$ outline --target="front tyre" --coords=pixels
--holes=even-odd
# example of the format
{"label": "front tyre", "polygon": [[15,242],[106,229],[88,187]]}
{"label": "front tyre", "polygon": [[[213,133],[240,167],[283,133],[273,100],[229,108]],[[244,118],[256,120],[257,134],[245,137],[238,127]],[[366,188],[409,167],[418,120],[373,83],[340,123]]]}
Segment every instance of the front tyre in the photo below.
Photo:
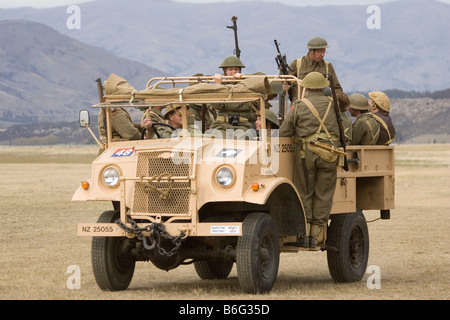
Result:
{"label": "front tyre", "polygon": [[[133,246],[129,239],[124,237],[93,237],[91,249],[91,257],[94,276],[98,286],[105,291],[114,291],[125,290],[129,285],[133,276],[135,267],[135,259],[130,252]],[[102,213],[97,222],[100,223],[112,223],[116,221],[120,215],[119,211],[106,211]]]}
{"label": "front tyre", "polygon": [[338,249],[336,253],[331,250],[327,251],[328,268],[333,279],[338,282],[351,282],[360,281],[364,276],[367,265],[369,253],[369,237],[367,225],[365,218],[361,210],[356,210],[358,212],[332,215],[330,226],[328,232],[327,245]]}
{"label": "front tyre", "polygon": [[272,218],[269,214],[256,212],[246,216],[242,225],[242,235],[238,239],[236,251],[236,265],[239,282],[244,292],[253,294],[260,293],[265,293],[271,290],[275,282],[277,275],[279,263],[279,255],[280,251],[279,246],[278,237],[275,224]]}

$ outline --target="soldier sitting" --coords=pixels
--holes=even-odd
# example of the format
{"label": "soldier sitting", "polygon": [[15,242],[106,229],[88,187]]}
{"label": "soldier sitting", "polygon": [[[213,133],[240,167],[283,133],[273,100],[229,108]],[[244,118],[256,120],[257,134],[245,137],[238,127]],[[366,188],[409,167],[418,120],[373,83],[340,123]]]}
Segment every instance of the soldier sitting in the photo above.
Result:
{"label": "soldier sitting", "polygon": [[369,112],[370,107],[367,99],[363,94],[355,93],[349,96],[350,104],[348,108],[350,115],[357,118],[352,126],[352,136],[351,145],[375,145],[378,139],[380,132],[380,125],[375,119],[370,111]]}
{"label": "soldier sitting", "polygon": [[390,102],[388,96],[384,93],[379,91],[369,92],[369,104],[372,106],[371,111],[375,118],[380,124],[380,134],[378,139],[376,143],[378,145],[388,145],[394,140],[396,132],[393,124],[389,114],[390,110]]}

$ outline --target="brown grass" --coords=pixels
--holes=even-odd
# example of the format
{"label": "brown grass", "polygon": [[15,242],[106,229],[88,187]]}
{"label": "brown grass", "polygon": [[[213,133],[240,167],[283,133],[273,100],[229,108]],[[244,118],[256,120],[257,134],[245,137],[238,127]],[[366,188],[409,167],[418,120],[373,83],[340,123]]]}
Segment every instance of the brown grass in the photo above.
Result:
{"label": "brown grass", "polygon": [[[110,210],[110,204],[103,202],[71,202],[71,198],[81,180],[90,177],[90,163],[97,153],[97,147],[0,147],[0,200],[1,204],[0,217],[1,228],[0,241],[0,299],[215,299],[219,300],[256,299],[448,299],[450,292],[449,284],[450,238],[448,230],[450,226],[450,145],[402,145],[396,147],[396,209],[391,211],[391,220],[380,220],[369,223],[370,245],[369,265],[378,265],[381,271],[381,289],[369,289],[366,285],[367,274],[361,282],[346,284],[335,284],[329,275],[325,252],[306,252],[282,254],[277,282],[268,295],[244,295],[239,286],[235,268],[228,279],[223,281],[200,281],[191,264],[166,272],[158,269],[150,263],[138,262],[132,282],[128,290],[121,292],[103,292],[96,286],[90,263],[90,238],[77,236],[76,225],[80,222],[94,222],[103,210]],[[81,270],[81,289],[67,289],[66,282],[69,276],[66,271],[70,265],[78,265]],[[379,212],[370,211],[365,214],[368,221],[378,218]]]}

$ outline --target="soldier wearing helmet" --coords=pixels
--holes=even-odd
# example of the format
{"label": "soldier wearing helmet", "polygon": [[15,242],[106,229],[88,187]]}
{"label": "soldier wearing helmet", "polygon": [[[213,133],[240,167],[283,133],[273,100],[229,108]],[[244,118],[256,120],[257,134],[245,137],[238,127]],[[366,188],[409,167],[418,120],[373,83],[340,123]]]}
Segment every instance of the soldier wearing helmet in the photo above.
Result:
{"label": "soldier wearing helmet", "polygon": [[352,145],[375,145],[378,139],[380,132],[380,125],[375,119],[371,112],[369,111],[370,107],[367,98],[363,95],[359,93],[355,93],[349,96],[350,103],[348,108],[350,115],[357,118],[352,126]]}
{"label": "soldier wearing helmet", "polygon": [[301,196],[307,221],[306,233],[299,236],[298,240],[291,245],[314,248],[319,244],[324,243],[326,239],[326,229],[331,209],[336,184],[337,172],[337,156],[327,153],[325,149],[319,150],[312,145],[318,143],[325,144],[330,147],[339,147],[339,127],[332,103],[332,99],[323,95],[323,89],[330,84],[320,72],[311,72],[303,80],[302,85],[306,89],[305,98],[294,101],[293,107],[288,113],[279,131],[280,137],[294,137],[295,151],[294,183]]}
{"label": "soldier wearing helmet", "polygon": [[392,120],[389,114],[390,110],[390,102],[388,96],[384,93],[380,91],[376,91],[372,92],[369,92],[369,103],[371,106],[371,111],[375,119],[379,122],[380,126],[380,132],[379,137],[376,143],[378,145],[388,145],[394,140],[396,133]]}
{"label": "soldier wearing helmet", "polygon": [[[324,60],[326,50],[329,46],[326,40],[320,37],[314,37],[309,40],[306,47],[308,49],[308,53],[304,56],[291,62],[290,67],[291,69],[290,74],[295,76],[300,79],[304,79],[307,74],[314,71],[319,72],[328,80],[328,73],[331,72],[333,77],[333,81],[338,99],[339,99],[340,94],[343,90],[336,75],[333,65],[329,62]],[[292,98],[294,101],[297,97],[297,91],[294,85],[292,92]]]}
{"label": "soldier wearing helmet", "polygon": [[[256,121],[256,116],[250,103],[246,102],[244,103],[216,104],[212,105],[213,109],[217,111],[218,114],[215,121],[212,122],[209,129],[212,131],[218,130],[224,138],[251,139],[254,137],[254,128],[252,122]],[[223,60],[221,64],[218,67],[223,69],[223,75],[227,76],[231,76],[236,79],[240,79],[242,76],[241,71],[245,66],[240,59],[234,56],[229,56]],[[216,73],[214,79],[216,84],[222,84],[223,76]],[[228,135],[232,133],[232,137]]]}
{"label": "soldier wearing helmet", "polygon": [[[242,63],[240,59],[234,56],[228,56],[230,57],[226,57],[218,67],[223,69],[223,75],[227,76],[232,76],[237,79],[241,78],[242,74],[241,73],[242,68],[245,68],[245,65]],[[215,83],[217,84],[221,84],[222,82],[222,75],[217,73],[216,73],[214,77]]]}
{"label": "soldier wearing helmet", "polygon": [[[279,129],[279,120],[276,114],[268,109],[267,109],[265,110],[266,122],[267,136],[271,136],[271,129]],[[261,129],[261,117],[258,115],[255,123],[256,129],[258,136]]]}

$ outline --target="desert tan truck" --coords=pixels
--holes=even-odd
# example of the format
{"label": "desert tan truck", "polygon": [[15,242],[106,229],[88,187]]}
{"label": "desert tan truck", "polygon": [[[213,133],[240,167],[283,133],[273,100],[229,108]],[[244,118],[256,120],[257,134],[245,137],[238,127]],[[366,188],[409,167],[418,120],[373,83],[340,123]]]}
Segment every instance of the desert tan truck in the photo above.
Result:
{"label": "desert tan truck", "polygon": [[[278,137],[274,131],[267,133],[265,124],[266,102],[271,93],[271,84],[283,81],[300,83],[297,78],[290,76],[257,76],[245,78],[237,84],[214,85],[212,77],[160,78],[150,79],[145,89],[124,94],[104,95],[104,102],[92,107],[106,110],[108,143],[101,146],[105,150],[93,161],[91,177],[82,183],[73,196],[73,201],[111,201],[112,209],[102,213],[96,223],[78,223],[78,236],[92,236],[92,263],[95,279],[100,289],[112,291],[127,289],[131,281],[137,261],[151,261],[158,269],[169,270],[191,262],[200,279],[225,279],[235,263],[240,286],[246,293],[263,293],[271,290],[277,278],[280,252],[327,251],[328,267],[332,278],[339,282],[361,281],[366,269],[369,252],[369,237],[363,210],[379,210],[382,219],[390,219],[390,209],[394,209],[394,146],[347,146],[348,172],[338,167],[337,183],[330,220],[326,233],[316,248],[301,248],[290,245],[305,232],[306,221],[300,194],[293,183],[294,157],[294,138]],[[183,129],[173,138],[111,142],[110,109],[116,107],[147,107],[180,103],[183,116]],[[191,130],[187,121],[188,106],[195,103],[205,108],[212,105],[249,102],[262,119],[260,136],[243,139],[224,139],[219,135],[201,129]],[[83,110],[80,115],[81,124],[88,127],[89,117]],[[170,88],[158,89],[165,84],[170,84]]]}

